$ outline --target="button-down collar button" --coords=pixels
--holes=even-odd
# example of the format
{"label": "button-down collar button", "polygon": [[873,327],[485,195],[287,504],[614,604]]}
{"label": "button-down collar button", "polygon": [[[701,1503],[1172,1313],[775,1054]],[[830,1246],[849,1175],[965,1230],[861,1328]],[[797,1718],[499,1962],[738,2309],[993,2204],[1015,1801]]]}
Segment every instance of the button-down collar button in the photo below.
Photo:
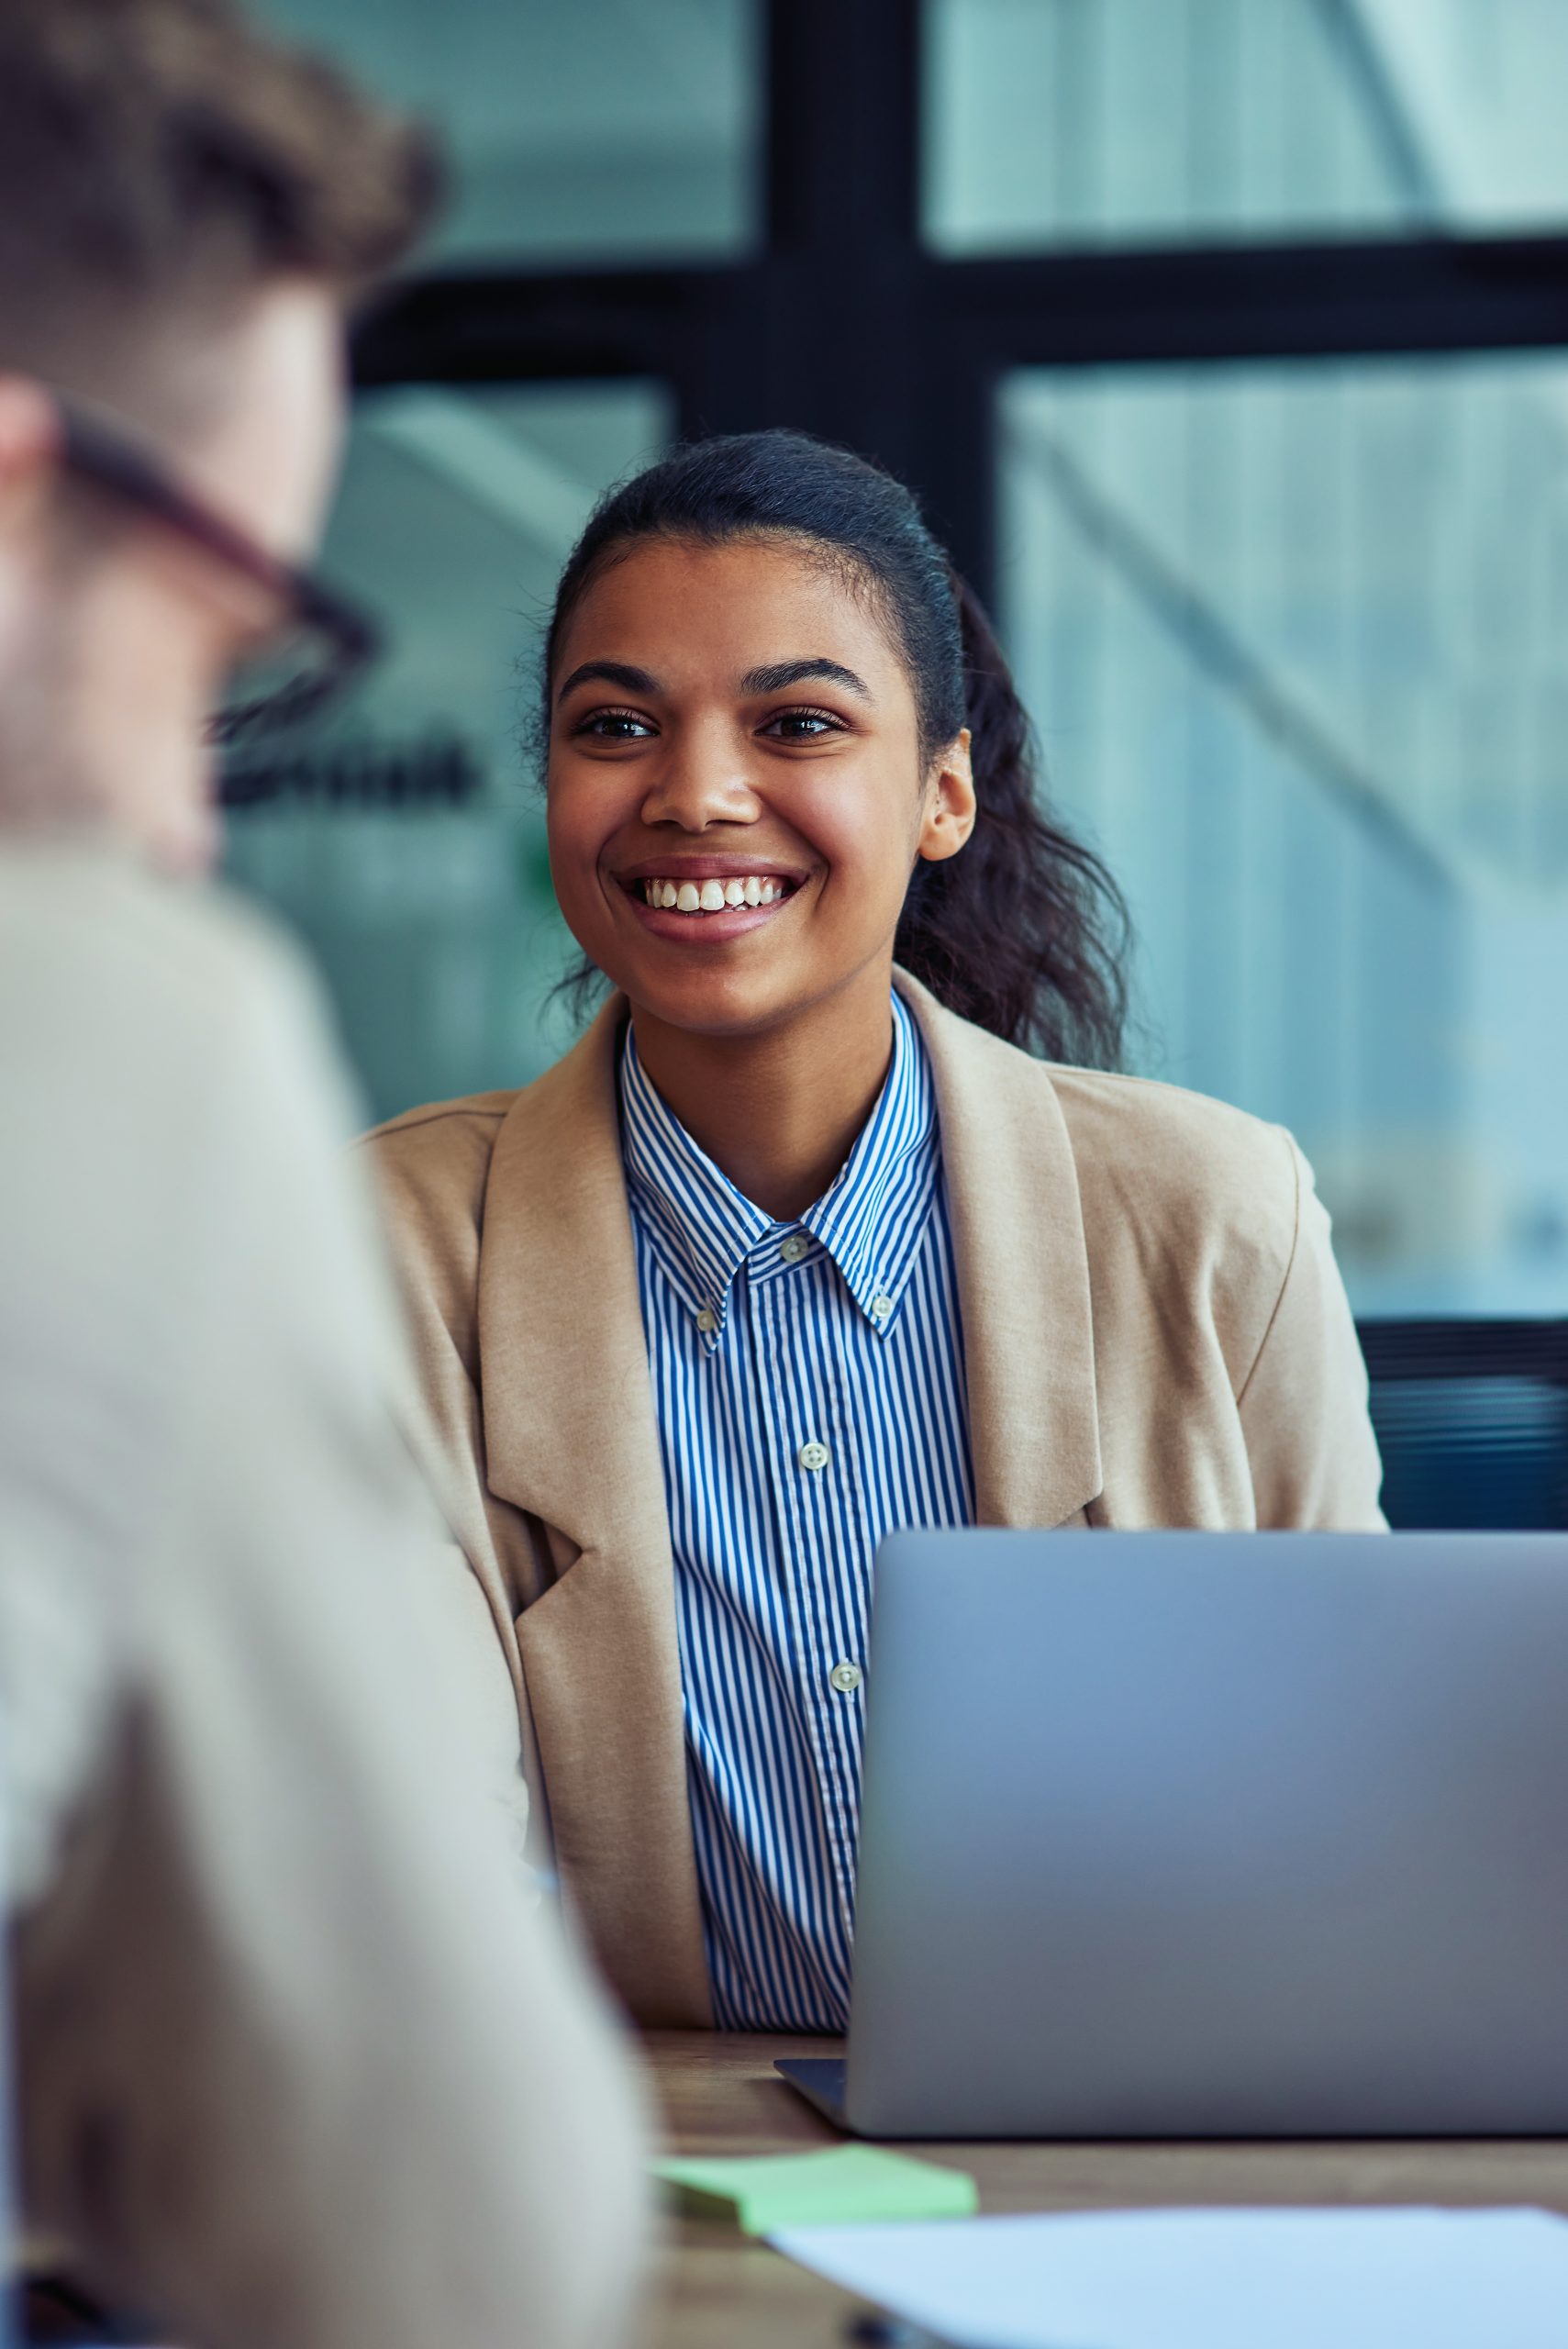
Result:
{"label": "button-down collar button", "polygon": [[799,1465],[807,1472],[816,1473],[825,1467],[829,1458],[828,1448],[819,1441],[812,1440],[803,1444],[798,1450],[797,1458]]}
{"label": "button-down collar button", "polygon": [[808,1252],[809,1240],[801,1232],[792,1232],[782,1242],[781,1254],[784,1262],[793,1264],[802,1260]]}
{"label": "button-down collar button", "polygon": [[842,1661],[834,1667],[829,1675],[830,1685],[835,1691],[840,1694],[851,1694],[861,1686],[862,1675],[861,1668],[851,1661]]}
{"label": "button-down collar button", "polygon": [[894,1299],[884,1292],[877,1292],[871,1300],[870,1312],[873,1319],[878,1322],[884,1322],[893,1311]]}
{"label": "button-down collar button", "polygon": [[705,1308],[696,1315],[696,1327],[705,1335],[710,1334],[717,1328],[717,1316],[711,1308]]}

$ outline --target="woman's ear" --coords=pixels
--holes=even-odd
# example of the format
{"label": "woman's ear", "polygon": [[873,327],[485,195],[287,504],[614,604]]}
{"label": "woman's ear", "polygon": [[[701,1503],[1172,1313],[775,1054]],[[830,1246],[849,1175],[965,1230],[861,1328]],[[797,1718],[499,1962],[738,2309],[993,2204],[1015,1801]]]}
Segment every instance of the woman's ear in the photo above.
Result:
{"label": "woman's ear", "polygon": [[928,787],[917,848],[918,856],[930,862],[944,861],[958,853],[969,840],[976,821],[977,805],[972,767],[970,730],[965,728],[936,759]]}

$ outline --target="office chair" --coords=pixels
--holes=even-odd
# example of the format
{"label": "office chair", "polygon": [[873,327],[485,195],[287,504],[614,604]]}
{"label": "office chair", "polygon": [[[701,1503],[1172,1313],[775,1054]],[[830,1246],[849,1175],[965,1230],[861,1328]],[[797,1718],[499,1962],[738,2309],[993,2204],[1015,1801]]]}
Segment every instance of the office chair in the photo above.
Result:
{"label": "office chair", "polygon": [[1384,1508],[1397,1530],[1568,1530],[1568,1320],[1385,1320],[1358,1325],[1371,1383],[1371,1408],[1385,1463]]}

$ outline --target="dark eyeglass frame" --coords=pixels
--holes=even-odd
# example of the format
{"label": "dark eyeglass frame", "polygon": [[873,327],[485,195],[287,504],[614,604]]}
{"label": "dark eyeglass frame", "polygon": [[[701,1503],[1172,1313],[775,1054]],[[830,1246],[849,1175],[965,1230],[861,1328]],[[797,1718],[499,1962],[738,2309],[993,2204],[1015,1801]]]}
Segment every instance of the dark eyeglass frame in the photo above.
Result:
{"label": "dark eyeglass frame", "polygon": [[212,740],[229,743],[258,725],[275,726],[315,715],[364,671],[383,648],[383,631],[368,613],[328,585],[317,574],[275,556],[181,485],[137,429],[95,403],[56,391],[51,394],[61,429],[60,460],[79,479],[138,509],[272,596],[280,609],[280,629],[301,626],[319,638],[328,649],[327,665],[318,676],[294,684],[281,693],[227,710],[209,729]]}

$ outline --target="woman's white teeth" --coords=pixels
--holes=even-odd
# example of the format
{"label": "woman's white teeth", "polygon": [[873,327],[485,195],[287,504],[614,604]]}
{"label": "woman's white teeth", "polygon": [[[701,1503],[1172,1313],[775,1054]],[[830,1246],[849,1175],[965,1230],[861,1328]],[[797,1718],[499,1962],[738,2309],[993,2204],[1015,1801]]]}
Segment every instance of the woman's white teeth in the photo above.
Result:
{"label": "woman's white teeth", "polygon": [[645,899],[651,907],[685,913],[716,912],[744,905],[753,907],[769,905],[787,894],[784,884],[764,876],[733,876],[726,880],[709,879],[699,885],[660,878],[644,881]]}

